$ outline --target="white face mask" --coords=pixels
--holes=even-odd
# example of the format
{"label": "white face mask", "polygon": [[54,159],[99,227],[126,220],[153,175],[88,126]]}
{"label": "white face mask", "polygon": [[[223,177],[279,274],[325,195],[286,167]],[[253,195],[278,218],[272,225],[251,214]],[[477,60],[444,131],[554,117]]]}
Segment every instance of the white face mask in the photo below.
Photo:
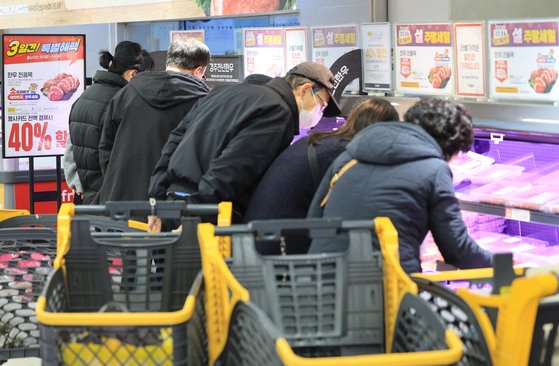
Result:
{"label": "white face mask", "polygon": [[323,111],[322,107],[320,103],[316,103],[312,111],[310,112],[303,107],[299,115],[299,127],[302,129],[309,129],[317,125],[321,119],[323,115]]}

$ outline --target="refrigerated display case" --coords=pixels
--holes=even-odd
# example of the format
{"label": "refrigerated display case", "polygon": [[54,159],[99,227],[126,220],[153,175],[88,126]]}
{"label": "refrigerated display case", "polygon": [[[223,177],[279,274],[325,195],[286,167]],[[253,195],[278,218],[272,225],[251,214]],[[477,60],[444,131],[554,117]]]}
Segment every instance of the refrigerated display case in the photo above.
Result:
{"label": "refrigerated display case", "polygon": [[[470,152],[461,156],[451,162],[456,193],[463,211],[463,218],[470,233],[479,245],[493,252],[512,252],[516,264],[527,266],[536,266],[548,264],[559,264],[559,106],[555,104],[494,103],[487,101],[466,101],[462,102],[474,118],[475,140]],[[428,235],[421,249],[423,271],[430,271],[443,267],[437,264],[442,258],[432,238]],[[418,98],[388,98],[403,118],[408,108],[416,102]],[[342,111],[346,116],[361,97],[342,100]]]}

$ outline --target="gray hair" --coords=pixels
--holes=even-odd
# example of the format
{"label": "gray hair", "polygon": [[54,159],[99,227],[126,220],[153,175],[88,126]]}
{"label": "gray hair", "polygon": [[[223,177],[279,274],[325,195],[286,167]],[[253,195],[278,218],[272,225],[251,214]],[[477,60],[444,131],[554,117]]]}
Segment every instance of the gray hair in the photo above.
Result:
{"label": "gray hair", "polygon": [[185,38],[170,43],[167,53],[167,61],[166,66],[174,66],[188,70],[192,70],[200,66],[205,67],[209,64],[211,56],[208,46],[201,42],[193,38]]}

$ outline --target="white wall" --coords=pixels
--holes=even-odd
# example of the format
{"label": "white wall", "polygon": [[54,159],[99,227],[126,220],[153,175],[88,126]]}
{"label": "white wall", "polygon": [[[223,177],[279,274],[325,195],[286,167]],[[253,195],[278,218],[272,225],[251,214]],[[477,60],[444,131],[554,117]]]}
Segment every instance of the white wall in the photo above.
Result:
{"label": "white wall", "polygon": [[[388,21],[392,23],[419,22],[445,22],[450,20],[450,6],[451,0],[388,0]],[[491,0],[482,0],[485,1],[493,1]],[[453,0],[456,1],[463,1],[461,0]]]}

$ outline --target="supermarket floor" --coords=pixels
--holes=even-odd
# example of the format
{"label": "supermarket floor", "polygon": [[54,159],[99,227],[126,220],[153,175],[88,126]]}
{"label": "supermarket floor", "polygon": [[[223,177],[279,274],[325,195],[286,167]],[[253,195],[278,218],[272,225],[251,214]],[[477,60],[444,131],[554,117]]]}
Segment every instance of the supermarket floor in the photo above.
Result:
{"label": "supermarket floor", "polygon": [[40,366],[41,362],[39,358],[21,358],[17,359],[13,359],[9,360],[1,366]]}

